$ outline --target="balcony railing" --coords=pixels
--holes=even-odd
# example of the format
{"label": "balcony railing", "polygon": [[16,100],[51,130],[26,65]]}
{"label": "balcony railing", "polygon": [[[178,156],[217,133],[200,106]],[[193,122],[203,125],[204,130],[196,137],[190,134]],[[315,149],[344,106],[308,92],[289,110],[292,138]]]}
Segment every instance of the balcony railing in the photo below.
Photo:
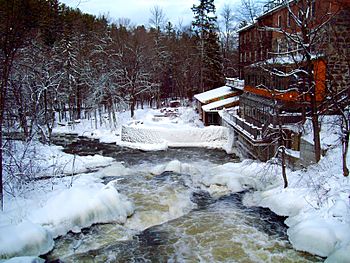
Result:
{"label": "balcony railing", "polygon": [[223,118],[227,121],[232,125],[236,126],[236,127],[241,129],[243,133],[244,132],[248,134],[247,135],[251,137],[255,140],[262,140],[262,128],[257,127],[245,121],[239,117],[238,118],[237,111],[235,112],[232,111],[228,112],[224,110],[223,113]]}
{"label": "balcony railing", "polygon": [[[268,128],[271,129],[275,128],[278,124],[279,121],[276,116],[269,114],[267,122],[263,125],[252,118],[248,117],[244,119],[239,117],[239,113],[237,109],[233,110],[228,110],[230,111],[224,110],[223,113],[223,118],[227,121],[232,125],[246,133],[249,136],[255,140],[268,141],[269,137],[265,133]],[[302,116],[298,114],[281,114],[279,117],[283,125],[290,124],[294,124],[299,122],[302,120]]]}

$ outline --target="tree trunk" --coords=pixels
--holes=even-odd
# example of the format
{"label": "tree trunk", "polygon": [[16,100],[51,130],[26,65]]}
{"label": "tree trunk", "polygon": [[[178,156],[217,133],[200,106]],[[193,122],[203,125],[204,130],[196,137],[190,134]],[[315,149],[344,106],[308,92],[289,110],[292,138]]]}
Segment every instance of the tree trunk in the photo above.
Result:
{"label": "tree trunk", "polygon": [[0,203],[1,209],[3,212],[4,206],[4,196],[3,191],[4,193],[3,184],[3,128],[2,130],[4,123],[5,103],[5,99],[7,91],[7,86],[10,74],[10,72],[15,51],[14,51],[10,54],[5,55],[5,60],[1,62],[3,62],[1,75],[2,75],[0,86]]}
{"label": "tree trunk", "polygon": [[315,158],[316,163],[319,162],[319,161],[321,157],[321,153],[320,134],[320,130],[318,117],[317,110],[316,97],[314,96],[312,96],[311,101],[311,114],[312,120],[314,144]]}
{"label": "tree trunk", "polygon": [[288,181],[286,173],[286,159],[285,146],[282,146],[281,158],[282,164],[282,175],[284,183],[284,188],[287,188],[288,186]]}
{"label": "tree trunk", "polygon": [[343,139],[342,152],[343,176],[347,177],[349,174],[349,170],[347,166],[347,154],[349,146],[349,139],[350,131],[348,131]]}
{"label": "tree trunk", "polygon": [[[4,209],[4,203],[3,186],[3,146],[2,148],[3,142],[3,131],[1,128],[0,135],[0,206],[2,207],[0,207],[3,212]],[[2,126],[2,119],[0,125]],[[1,119],[2,117],[2,116],[0,117]]]}
{"label": "tree trunk", "polygon": [[130,103],[131,118],[135,117],[134,116],[135,106],[135,101],[134,97],[132,97]]}
{"label": "tree trunk", "polygon": [[279,109],[275,109],[276,111],[276,115],[278,123],[279,133],[279,146],[278,151],[282,150],[281,151],[281,160],[282,176],[284,183],[284,188],[287,188],[288,186],[288,181],[286,171],[286,160],[285,145],[285,141],[283,132],[282,121],[279,115]]}
{"label": "tree trunk", "polygon": [[94,110],[95,125],[95,129],[98,129],[98,125],[97,114],[97,109]]}
{"label": "tree trunk", "polygon": [[114,103],[112,99],[112,106],[111,104],[112,109],[112,113],[113,125],[114,128],[117,128],[117,121],[116,112],[116,108]]}

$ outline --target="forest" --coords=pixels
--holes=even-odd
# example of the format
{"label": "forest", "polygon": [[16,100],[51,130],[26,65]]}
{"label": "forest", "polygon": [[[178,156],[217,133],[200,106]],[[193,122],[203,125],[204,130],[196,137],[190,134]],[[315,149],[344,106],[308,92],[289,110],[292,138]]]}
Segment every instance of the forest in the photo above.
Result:
{"label": "forest", "polygon": [[116,126],[115,112],[131,108],[131,116],[138,105],[160,106],[161,100],[169,98],[192,98],[194,94],[224,84],[224,78],[234,76],[237,53],[233,31],[232,9],[227,5],[222,13],[223,29],[220,33],[213,1],[207,1],[191,9],[194,13],[194,22],[187,26],[174,26],[171,22],[166,20],[163,10],[156,6],[150,10],[150,24],[146,26],[133,26],[128,18],[119,18],[116,22],[104,15],[98,17],[83,13],[78,9],[73,9],[55,0],[0,0],[0,16],[1,104],[1,123],[5,125],[7,131],[20,129],[26,139],[40,133],[43,141],[48,141],[55,121],[55,113],[58,113],[58,120],[72,121],[108,112],[110,115],[111,125]]}

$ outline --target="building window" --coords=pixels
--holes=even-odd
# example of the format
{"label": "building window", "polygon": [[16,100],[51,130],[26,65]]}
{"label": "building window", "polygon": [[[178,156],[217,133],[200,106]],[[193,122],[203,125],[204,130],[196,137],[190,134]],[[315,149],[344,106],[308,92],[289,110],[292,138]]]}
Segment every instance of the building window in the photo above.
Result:
{"label": "building window", "polygon": [[243,54],[241,52],[240,57],[240,62],[243,62]]}
{"label": "building window", "polygon": [[282,27],[282,16],[280,15],[278,15],[278,19],[277,24],[278,27]]}
{"label": "building window", "polygon": [[277,43],[277,53],[280,53],[281,51],[281,39],[277,39],[276,43],[277,41],[276,45]]}
{"label": "building window", "polygon": [[244,56],[244,62],[248,61],[247,60],[247,53],[245,51]]}
{"label": "building window", "polygon": [[249,61],[252,61],[252,54],[253,53],[249,52]]}
{"label": "building window", "polygon": [[254,54],[254,61],[257,61],[258,59],[257,55],[257,51],[255,51]]}
{"label": "building window", "polygon": [[287,20],[287,27],[291,27],[291,23],[292,17],[291,11],[288,11]]}
{"label": "building window", "polygon": [[311,5],[311,16],[314,17],[315,17],[316,13],[316,1],[314,0],[312,0]]}

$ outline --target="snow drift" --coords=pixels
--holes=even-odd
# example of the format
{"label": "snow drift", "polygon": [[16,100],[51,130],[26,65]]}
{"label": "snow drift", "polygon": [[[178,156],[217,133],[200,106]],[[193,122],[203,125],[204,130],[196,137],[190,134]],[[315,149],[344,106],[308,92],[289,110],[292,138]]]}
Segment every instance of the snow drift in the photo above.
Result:
{"label": "snow drift", "polygon": [[41,209],[33,212],[30,218],[33,222],[42,225],[52,233],[53,237],[55,237],[66,234],[69,231],[80,232],[82,228],[88,227],[96,223],[105,223],[110,222],[125,223],[126,219],[134,212],[134,208],[131,202],[127,200],[125,196],[119,194],[113,186],[113,181],[107,185],[101,188],[88,186],[79,186],[73,187],[64,191],[59,194],[52,197],[47,202]]}

